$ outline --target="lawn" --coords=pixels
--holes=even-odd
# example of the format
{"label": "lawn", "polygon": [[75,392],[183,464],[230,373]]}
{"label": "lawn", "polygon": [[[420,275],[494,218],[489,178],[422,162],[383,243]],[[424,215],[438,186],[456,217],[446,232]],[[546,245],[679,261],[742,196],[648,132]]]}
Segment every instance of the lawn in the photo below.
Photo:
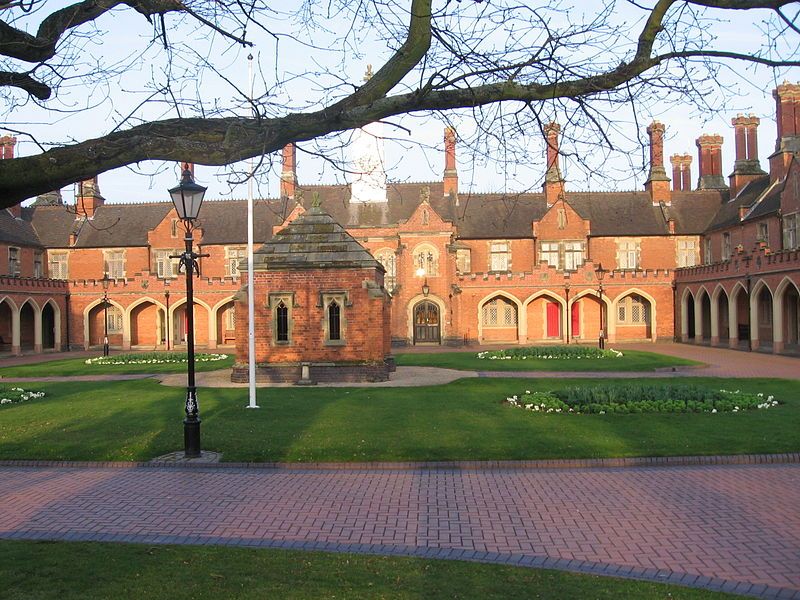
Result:
{"label": "lawn", "polygon": [[124,598],[155,600],[205,599],[322,598],[473,599],[477,600],[522,598],[561,599],[615,599],[619,598],[709,600],[736,597],[730,595],[661,584],[526,568],[428,559],[219,547],[187,547],[120,544],[0,541],[0,585],[4,600],[50,599],[54,600]]}
{"label": "lawn", "polygon": [[490,360],[477,358],[477,352],[407,353],[396,354],[396,363],[400,366],[425,366],[474,371],[556,371],[560,372],[577,371],[652,371],[658,368],[667,368],[675,366],[695,366],[703,364],[691,360],[642,351],[625,350],[622,358],[607,358],[571,360],[567,359]]}
{"label": "lawn", "polygon": [[[444,386],[412,388],[267,388],[258,390],[259,410],[247,410],[247,389],[200,389],[203,448],[224,452],[225,461],[367,461],[494,460],[767,453],[800,451],[800,382],[768,379],[739,380],[734,385],[742,390],[772,394],[785,404],[769,410],[719,414],[680,413],[676,414],[578,415],[533,413],[502,404],[505,397],[528,390],[546,390],[568,385],[593,386],[598,381],[573,379],[463,379]],[[26,388],[46,390],[47,397],[0,407],[0,459],[105,460],[146,460],[181,448],[184,389],[146,381],[26,384]],[[730,380],[692,378],[693,384],[732,389]],[[604,379],[604,384],[622,380]]]}
{"label": "lawn", "polygon": [[[77,359],[73,358],[47,361],[33,364],[0,367],[0,377],[32,377],[55,376],[92,375],[154,373],[184,373],[188,370],[186,363],[144,364],[106,365],[95,364],[91,365],[85,364],[85,358]],[[234,355],[230,354],[226,359],[210,362],[196,362],[196,371],[208,371],[231,368],[235,359]],[[115,353],[111,353],[112,359]]]}

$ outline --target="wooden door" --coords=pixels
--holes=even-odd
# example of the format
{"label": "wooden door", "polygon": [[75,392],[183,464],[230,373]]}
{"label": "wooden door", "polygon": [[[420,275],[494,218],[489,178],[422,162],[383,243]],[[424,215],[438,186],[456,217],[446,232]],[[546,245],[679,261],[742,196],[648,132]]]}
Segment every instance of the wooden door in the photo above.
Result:
{"label": "wooden door", "polygon": [[560,328],[560,307],[558,303],[548,301],[546,309],[547,331],[547,338],[557,338],[561,337]]}

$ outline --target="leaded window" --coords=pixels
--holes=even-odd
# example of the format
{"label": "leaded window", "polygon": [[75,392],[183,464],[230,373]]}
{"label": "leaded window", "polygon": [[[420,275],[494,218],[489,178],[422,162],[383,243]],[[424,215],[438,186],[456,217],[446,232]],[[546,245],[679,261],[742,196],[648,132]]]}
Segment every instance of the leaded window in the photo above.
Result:
{"label": "leaded window", "polygon": [[800,213],[796,213],[794,214],[783,216],[783,249],[794,249],[800,246],[798,242],[798,230],[800,222]]}
{"label": "leaded window", "polygon": [[396,285],[396,255],[394,250],[390,249],[384,249],[377,252],[375,256],[376,260],[385,268],[384,283],[384,288],[389,291],[392,291]]}
{"label": "leaded window", "polygon": [[509,271],[511,262],[511,252],[510,243],[506,241],[492,241],[490,247],[490,271]]}
{"label": "leaded window", "polygon": [[276,307],[276,340],[279,342],[285,342],[289,341],[289,311],[287,306],[282,299]]}
{"label": "leaded window", "polygon": [[238,277],[240,265],[246,265],[247,251],[246,247],[229,247],[231,246],[225,248],[225,260],[226,276],[231,277]]}
{"label": "leaded window", "polygon": [[123,332],[123,314],[120,308],[110,304],[107,308],[108,330],[108,334],[118,334]]}
{"label": "leaded window", "polygon": [[471,250],[468,248],[456,249],[456,267],[458,272],[463,273],[467,273],[471,271]]}
{"label": "leaded window", "polygon": [[617,268],[623,270],[632,270],[640,268],[639,267],[640,242],[633,240],[623,240],[617,242]]}
{"label": "leaded window", "polygon": [[156,267],[157,278],[168,279],[177,277],[179,272],[179,258],[171,258],[171,256],[175,256],[178,254],[177,250],[171,249],[170,250],[163,249],[159,250],[154,250],[154,260]]}
{"label": "leaded window", "polygon": [[64,280],[68,279],[68,255],[65,251],[60,253],[48,253],[49,269],[49,277],[53,279],[59,279]]}
{"label": "leaded window", "polygon": [[484,304],[482,311],[482,321],[484,326],[491,327],[515,327],[517,324],[517,308],[514,303],[507,299],[502,297],[497,297]]}
{"label": "leaded window", "polygon": [[8,274],[11,276],[20,276],[20,252],[19,248],[13,247],[8,247]]}
{"label": "leaded window", "polygon": [[730,233],[726,232],[722,234],[722,240],[721,257],[723,261],[730,260],[731,256],[731,237]]}
{"label": "leaded window", "polygon": [[329,340],[341,340],[341,310],[339,304],[333,299],[328,306],[328,336]]}
{"label": "leaded window", "polygon": [[696,262],[696,240],[683,240],[679,239],[677,242],[677,259],[678,267],[688,267],[695,266]]}
{"label": "leaded window", "polygon": [[43,251],[34,251],[34,277],[39,278],[43,277]]}
{"label": "leaded window", "polygon": [[617,305],[617,322],[622,325],[638,325],[650,323],[650,306],[648,301],[635,293],[620,300]]}
{"label": "leaded window", "polygon": [[125,278],[125,250],[109,250],[104,253],[104,272],[110,279],[121,279]]}

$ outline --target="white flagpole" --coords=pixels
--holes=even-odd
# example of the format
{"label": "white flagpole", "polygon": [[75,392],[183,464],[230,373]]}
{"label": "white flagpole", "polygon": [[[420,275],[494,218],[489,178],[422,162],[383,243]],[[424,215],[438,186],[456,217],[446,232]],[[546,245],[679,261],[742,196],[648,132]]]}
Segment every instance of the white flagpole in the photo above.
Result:
{"label": "white flagpole", "polygon": [[[248,235],[247,250],[248,269],[247,274],[248,300],[248,333],[249,403],[248,408],[258,408],[256,396],[255,353],[254,295],[253,251],[254,233],[253,192],[253,183],[254,169],[253,158],[249,159],[248,195],[247,202],[247,230]],[[249,94],[251,102],[253,101],[253,72],[252,65],[253,55],[248,54],[248,74],[250,87]],[[255,117],[255,109],[253,105],[252,112]]]}

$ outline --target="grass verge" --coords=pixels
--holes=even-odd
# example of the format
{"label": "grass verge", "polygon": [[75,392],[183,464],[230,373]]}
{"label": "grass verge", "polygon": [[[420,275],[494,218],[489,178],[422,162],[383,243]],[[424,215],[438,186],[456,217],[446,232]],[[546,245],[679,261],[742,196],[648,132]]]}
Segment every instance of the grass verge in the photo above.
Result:
{"label": "grass verge", "polygon": [[734,598],[730,595],[661,584],[553,571],[485,564],[412,558],[219,547],[154,546],[130,544],[0,541],[0,577],[4,600],[51,599],[55,600],[120,598],[187,600],[230,598],[245,599],[282,598],[305,599],[362,598],[498,600],[515,598],[568,599],[604,599],[633,598],[644,600],[678,599],[695,600]]}
{"label": "grass verge", "polygon": [[[247,389],[200,389],[203,448],[223,452],[225,461],[345,461],[504,460],[767,453],[800,451],[800,382],[768,379],[736,380],[736,389],[773,395],[785,404],[772,409],[720,414],[703,413],[600,415],[539,414],[503,405],[505,397],[528,390],[550,390],[568,386],[594,386],[597,379],[463,379],[444,386],[409,388],[268,388],[258,389],[259,410],[247,410]],[[47,391],[47,397],[0,408],[0,459],[99,460],[146,460],[182,448],[183,388],[162,386],[149,380],[141,381],[36,384],[35,388]],[[731,389],[731,380],[692,377],[692,385]],[[605,385],[628,385],[629,380],[603,379]],[[655,384],[675,381],[652,379]]]}
{"label": "grass verge", "polygon": [[476,352],[406,353],[396,355],[397,366],[425,366],[474,371],[555,371],[561,372],[578,371],[595,371],[600,372],[619,371],[652,371],[658,368],[667,368],[675,366],[697,366],[703,364],[692,360],[641,351],[625,350],[622,358],[574,359],[547,359],[501,360],[479,359]]}
{"label": "grass verge", "polygon": [[[151,373],[185,373],[187,369],[186,363],[146,364],[106,365],[97,364],[91,365],[85,364],[85,358],[77,359],[72,358],[48,361],[32,364],[11,366],[0,368],[0,377],[32,377],[55,376],[132,374]],[[196,362],[196,368],[197,372],[232,368],[235,356],[225,352],[219,352],[223,354],[228,354],[227,358],[219,361],[209,362]]]}

